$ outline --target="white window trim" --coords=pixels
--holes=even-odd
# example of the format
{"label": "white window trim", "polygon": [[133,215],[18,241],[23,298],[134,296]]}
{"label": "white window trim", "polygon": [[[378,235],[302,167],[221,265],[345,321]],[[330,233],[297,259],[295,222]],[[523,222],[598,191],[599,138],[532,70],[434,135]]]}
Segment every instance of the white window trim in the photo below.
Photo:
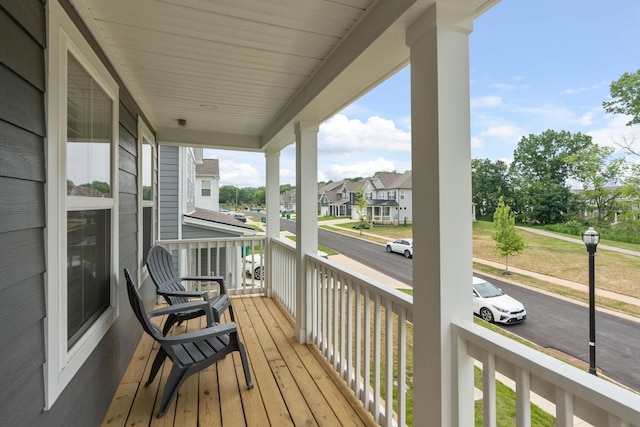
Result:
{"label": "white window trim", "polygon": [[[158,152],[155,137],[142,118],[138,116],[137,122],[138,140],[138,157],[137,161],[138,173],[138,240],[138,287],[140,287],[149,276],[146,264],[146,260],[143,259],[143,207],[153,207],[151,230],[152,235],[151,239],[154,244],[157,238],[156,207],[157,196],[156,192],[158,175]],[[143,200],[143,166],[142,162],[143,158],[143,146],[145,143],[151,146],[152,165],[151,174],[151,201]]]}
{"label": "white window trim", "polygon": [[[48,75],[46,100],[47,106],[47,133],[46,148],[48,173],[46,190],[47,204],[47,226],[45,231],[47,268],[45,278],[47,315],[45,319],[45,341],[46,361],[44,365],[45,399],[45,410],[49,409],[89,357],[116,319],[119,313],[117,288],[119,252],[118,199],[118,128],[119,88],[115,81],[58,3],[54,1],[47,3],[49,20],[47,58]],[[111,200],[84,200],[89,198],[66,197],[66,184],[67,56],[70,51],[113,101],[113,127]],[[86,207],[97,208],[101,203],[111,210],[111,272],[110,305],[74,345],[71,349],[67,349],[67,318],[66,223],[67,211]]]}

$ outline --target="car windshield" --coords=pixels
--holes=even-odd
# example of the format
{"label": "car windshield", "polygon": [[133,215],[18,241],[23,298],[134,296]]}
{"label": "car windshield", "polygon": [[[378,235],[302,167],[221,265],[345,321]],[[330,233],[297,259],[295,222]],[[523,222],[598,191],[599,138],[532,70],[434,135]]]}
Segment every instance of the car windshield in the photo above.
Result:
{"label": "car windshield", "polygon": [[481,282],[473,285],[474,288],[480,296],[484,298],[488,298],[497,297],[503,295],[502,291],[490,283],[488,282]]}

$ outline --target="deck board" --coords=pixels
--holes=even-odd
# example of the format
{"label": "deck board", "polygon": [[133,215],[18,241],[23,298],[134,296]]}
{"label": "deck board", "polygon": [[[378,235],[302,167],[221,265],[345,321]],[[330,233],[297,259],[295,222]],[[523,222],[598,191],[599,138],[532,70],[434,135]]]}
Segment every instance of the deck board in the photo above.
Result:
{"label": "deck board", "polygon": [[[141,340],[123,377],[103,422],[102,426],[248,426],[337,426],[371,426],[376,425],[335,373],[328,371],[329,366],[312,346],[298,344],[294,339],[291,319],[274,300],[259,296],[233,297],[234,311],[241,339],[247,349],[254,389],[247,389],[239,354],[235,353],[188,379],[184,384],[163,418],[158,419],[156,415],[170,368],[163,366],[153,382],[148,386],[144,386],[159,346],[145,335]],[[202,319],[193,319],[174,327],[171,333],[177,334],[203,327]]]}

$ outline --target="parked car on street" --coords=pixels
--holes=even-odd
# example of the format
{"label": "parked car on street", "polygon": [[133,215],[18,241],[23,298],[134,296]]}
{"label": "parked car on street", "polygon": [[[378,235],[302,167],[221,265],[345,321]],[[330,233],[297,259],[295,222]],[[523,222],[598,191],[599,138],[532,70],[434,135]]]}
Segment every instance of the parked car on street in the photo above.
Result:
{"label": "parked car on street", "polygon": [[[264,265],[263,261],[262,254],[257,253],[245,257],[245,265],[244,269],[246,274],[252,276],[255,280],[260,280],[264,278]],[[326,252],[318,250],[318,256],[323,258],[328,259],[328,255]]]}
{"label": "parked car on street", "polygon": [[473,279],[473,308],[474,314],[486,321],[491,322],[510,324],[522,322],[526,319],[527,315],[526,311],[522,303],[507,295],[499,288],[485,280],[474,276]]}
{"label": "parked car on street", "polygon": [[398,239],[394,241],[386,243],[386,248],[387,252],[394,252],[402,254],[407,258],[413,257],[413,240],[409,238],[404,239]]}
{"label": "parked car on street", "polygon": [[233,216],[236,219],[242,222],[246,222],[247,220],[245,214],[241,213],[234,213]]}

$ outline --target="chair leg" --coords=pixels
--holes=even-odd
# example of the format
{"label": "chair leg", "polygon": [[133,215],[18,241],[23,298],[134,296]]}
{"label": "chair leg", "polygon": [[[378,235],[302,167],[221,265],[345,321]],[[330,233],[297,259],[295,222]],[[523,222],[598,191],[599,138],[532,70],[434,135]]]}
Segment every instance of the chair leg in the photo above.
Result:
{"label": "chair leg", "polygon": [[247,389],[252,389],[254,385],[253,384],[251,378],[248,360],[245,347],[243,343],[238,340],[238,347],[243,367],[245,378],[247,385]]}
{"label": "chair leg", "polygon": [[164,336],[166,336],[170,329],[171,329],[178,319],[177,318],[174,314],[169,314],[164,324],[162,332]]}
{"label": "chair leg", "polygon": [[230,315],[231,321],[234,322],[235,322],[235,318],[233,308],[231,302],[228,308]]}
{"label": "chair leg", "polygon": [[188,369],[183,368],[173,365],[172,369],[166,382],[159,410],[157,417],[160,418],[164,416],[170,404],[176,396],[180,387],[189,375]]}
{"label": "chair leg", "polygon": [[153,362],[149,377],[145,385],[146,386],[150,385],[153,381],[163,363],[167,356],[166,351],[161,347],[160,347],[156,356]]}

